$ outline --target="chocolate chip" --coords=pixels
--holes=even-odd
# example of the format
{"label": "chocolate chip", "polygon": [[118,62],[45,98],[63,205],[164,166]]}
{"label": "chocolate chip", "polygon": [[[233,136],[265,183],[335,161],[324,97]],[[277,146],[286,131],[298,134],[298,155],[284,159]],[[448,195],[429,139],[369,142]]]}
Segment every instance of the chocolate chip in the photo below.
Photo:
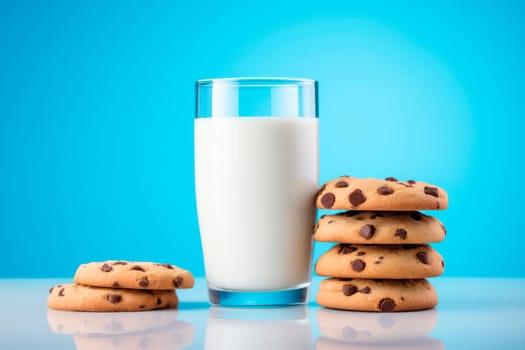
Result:
{"label": "chocolate chip", "polygon": [[428,195],[434,196],[435,197],[439,197],[438,190],[436,187],[425,186],[424,189],[424,193]]}
{"label": "chocolate chip", "polygon": [[360,290],[358,291],[361,293],[365,294],[369,294],[371,292],[371,288],[369,287],[365,287]]}
{"label": "chocolate chip", "polygon": [[400,300],[405,301],[405,298],[403,297],[400,298],[402,299]]}
{"label": "chocolate chip", "polygon": [[356,259],[351,262],[352,269],[357,272],[360,272],[364,270],[366,265],[364,261],[360,259]]}
{"label": "chocolate chip", "polygon": [[444,262],[442,259],[441,262],[442,268],[444,268]]}
{"label": "chocolate chip", "polygon": [[55,287],[51,287],[49,290],[50,295],[51,294],[54,288]]}
{"label": "chocolate chip", "polygon": [[334,222],[333,220],[330,220],[326,223],[329,224],[330,224]]}
{"label": "chocolate chip", "polygon": [[430,262],[429,261],[428,253],[426,252],[418,252],[416,255],[419,261],[424,264],[429,265]]}
{"label": "chocolate chip", "polygon": [[358,256],[362,256],[367,254],[363,251],[360,251],[355,254]]}
{"label": "chocolate chip", "polygon": [[388,177],[384,179],[387,181],[395,182],[399,181],[395,178],[393,177]]}
{"label": "chocolate chip", "polygon": [[321,198],[321,204],[326,208],[331,209],[334,204],[336,199],[334,194],[332,193],[325,193]]}
{"label": "chocolate chip", "polygon": [[105,272],[109,272],[113,269],[112,266],[108,265],[110,264],[104,263],[101,268],[102,271]]}
{"label": "chocolate chip", "polygon": [[149,281],[147,277],[148,276],[145,276],[141,278],[138,283],[140,287],[147,287],[149,285]]}
{"label": "chocolate chip", "polygon": [[183,278],[179,276],[174,279],[173,280],[173,284],[175,288],[177,288],[181,286],[183,282]]}
{"label": "chocolate chip", "polygon": [[339,254],[344,255],[349,254],[354,252],[359,249],[350,245],[340,245],[339,250]]}
{"label": "chocolate chip", "polygon": [[368,225],[364,225],[361,227],[359,232],[362,237],[368,240],[372,238],[375,232],[375,227],[372,225],[366,224]]}
{"label": "chocolate chip", "polygon": [[411,179],[406,181],[408,182],[407,183],[411,184],[412,185],[416,184],[416,181]]}
{"label": "chocolate chip", "polygon": [[349,186],[349,184],[345,181],[340,181],[335,184],[335,188],[345,188]]}
{"label": "chocolate chip", "polygon": [[356,286],[349,284],[344,284],[342,288],[343,294],[346,296],[350,296],[354,294],[358,291],[358,288]]}
{"label": "chocolate chip", "polygon": [[112,285],[113,288],[119,288],[120,286],[119,282],[118,281],[114,281]]}
{"label": "chocolate chip", "polygon": [[418,221],[422,220],[423,217],[422,216],[419,212],[410,212],[409,215],[413,220]]}
{"label": "chocolate chip", "polygon": [[161,298],[159,296],[157,299],[156,305],[160,305],[162,302]]}
{"label": "chocolate chip", "polygon": [[59,291],[58,296],[62,297],[63,296],[65,295],[65,288],[61,288]]}
{"label": "chocolate chip", "polygon": [[119,261],[115,262],[112,264],[113,266],[116,265],[127,265],[128,263],[124,261]]}
{"label": "chocolate chip", "polygon": [[140,310],[141,309],[143,309],[147,306],[144,304],[143,304],[139,305]]}
{"label": "chocolate chip", "polygon": [[384,217],[385,215],[381,213],[377,213],[377,212],[375,213],[370,215],[369,219],[372,219],[373,220],[377,218],[378,217]]}
{"label": "chocolate chip", "polygon": [[117,294],[108,294],[107,299],[110,303],[114,304],[120,302],[122,298],[121,295]]}
{"label": "chocolate chip", "polygon": [[405,229],[401,228],[400,228],[396,230],[394,235],[396,238],[396,236],[403,240],[405,240],[407,235],[407,231]]}
{"label": "chocolate chip", "polygon": [[393,193],[394,192],[393,189],[388,186],[382,186],[378,188],[377,191],[380,195],[389,195]]}
{"label": "chocolate chip", "polygon": [[172,265],[168,264],[156,264],[154,265],[159,266],[169,269],[174,269],[174,267]]}
{"label": "chocolate chip", "polygon": [[133,266],[130,270],[134,270],[138,271],[145,272],[144,268],[138,265]]}
{"label": "chocolate chip", "polygon": [[396,303],[390,298],[385,298],[380,300],[379,305],[378,305],[380,310],[384,312],[390,312],[394,310],[396,306]]}
{"label": "chocolate chip", "polygon": [[360,189],[355,189],[349,196],[349,201],[354,207],[358,206],[366,201],[366,198]]}
{"label": "chocolate chip", "polygon": [[378,259],[382,260],[383,258],[384,260],[384,256],[379,256]]}
{"label": "chocolate chip", "polygon": [[373,264],[379,264],[382,262],[378,260],[373,262],[375,263]]}

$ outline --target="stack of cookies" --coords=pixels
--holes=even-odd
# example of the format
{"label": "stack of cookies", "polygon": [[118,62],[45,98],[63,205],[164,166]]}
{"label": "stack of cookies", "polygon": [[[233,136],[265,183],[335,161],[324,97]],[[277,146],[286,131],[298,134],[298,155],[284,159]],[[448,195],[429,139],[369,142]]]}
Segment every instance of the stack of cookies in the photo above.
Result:
{"label": "stack of cookies", "polygon": [[390,177],[383,180],[370,178],[362,179],[348,176],[344,176],[328,182],[318,192],[316,203],[318,208],[347,211],[322,216],[317,223],[314,234],[315,241],[338,243],[322,255],[316,263],[315,270],[318,275],[331,277],[321,282],[317,298],[318,305],[336,309],[385,312],[429,309],[437,305],[437,295],[435,289],[425,278],[442,275],[444,268],[444,258],[427,243],[443,241],[446,233],[445,226],[437,219],[417,210],[429,210],[446,209],[448,205],[447,193],[436,186],[411,180],[403,181]]}
{"label": "stack of cookies", "polygon": [[194,278],[190,272],[173,265],[148,262],[111,261],[87,263],[79,266],[74,277],[74,284],[57,285],[51,288],[48,303],[49,308],[60,310],[75,311],[141,311],[175,307],[179,304],[175,288],[192,288],[194,284]]}

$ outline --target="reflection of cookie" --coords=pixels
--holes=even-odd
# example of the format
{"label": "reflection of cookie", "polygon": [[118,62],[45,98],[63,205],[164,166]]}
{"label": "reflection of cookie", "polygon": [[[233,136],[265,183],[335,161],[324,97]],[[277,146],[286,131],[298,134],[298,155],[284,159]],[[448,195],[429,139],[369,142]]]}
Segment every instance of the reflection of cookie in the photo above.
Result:
{"label": "reflection of cookie", "polygon": [[401,340],[393,342],[372,344],[366,343],[342,342],[327,338],[323,336],[316,340],[315,349],[318,350],[345,350],[349,349],[356,350],[421,350],[444,350],[445,347],[442,341],[426,337],[422,338],[405,340]]}
{"label": "reflection of cookie", "polygon": [[175,321],[167,327],[163,327],[158,329],[154,329],[144,332],[110,335],[75,335],[74,338],[75,345],[77,350],[88,350],[99,349],[103,350],[120,349],[126,350],[133,349],[183,349],[192,344],[194,336],[193,324],[179,321]]}
{"label": "reflection of cookie", "polygon": [[176,307],[178,304],[178,299],[174,290],[158,290],[152,291],[138,290],[116,289],[86,286],[74,284],[67,284],[63,285],[58,285],[52,288],[47,302],[49,307],[56,310],[77,311],[140,311]]}
{"label": "reflection of cookie", "polygon": [[438,312],[434,309],[415,312],[387,313],[368,313],[336,310],[324,308],[320,308],[317,312],[316,316],[320,331],[324,337],[339,341],[357,343],[383,343],[423,338],[429,335],[437,324],[438,318]]}
{"label": "reflection of cookie", "polygon": [[126,312],[122,313],[116,312],[107,313],[95,312],[71,312],[58,310],[48,309],[47,314],[47,319],[51,330],[56,333],[65,334],[78,334],[82,335],[99,334],[116,334],[145,331],[166,326],[174,323],[177,316],[178,310],[174,309],[166,310],[160,310],[156,312]]}
{"label": "reflection of cookie", "polygon": [[321,282],[317,297],[317,302],[319,305],[331,308],[348,310],[369,311],[389,312],[394,311],[407,311],[428,309],[437,305],[437,295],[435,289],[426,279],[400,280],[349,279],[344,279],[330,278]]}
{"label": "reflection of cookie", "polygon": [[328,182],[319,190],[316,200],[318,208],[331,209],[385,210],[423,210],[446,209],[448,205],[447,193],[442,189],[426,183],[409,180],[405,182],[398,181],[394,178],[388,178],[384,180],[369,178],[358,178],[347,176],[343,176]]}
{"label": "reflection of cookie", "polygon": [[80,265],[77,270],[74,279],[75,283],[92,286],[137,289],[166,290],[176,288],[192,288],[195,280],[190,272],[173,265],[167,264],[160,264],[148,262],[107,261],[105,262],[94,262]]}
{"label": "reflection of cookie", "polygon": [[334,215],[325,215],[320,218],[316,227],[314,239],[318,241],[361,244],[408,244],[438,242],[444,239],[446,231],[444,225],[436,218],[414,211],[367,211],[363,212],[357,211],[348,211]]}
{"label": "reflection of cookie", "polygon": [[375,278],[398,279],[414,279],[437,276],[443,274],[444,264],[441,255],[428,245],[360,245],[338,244],[320,256],[315,266],[316,273],[320,275],[343,278]]}

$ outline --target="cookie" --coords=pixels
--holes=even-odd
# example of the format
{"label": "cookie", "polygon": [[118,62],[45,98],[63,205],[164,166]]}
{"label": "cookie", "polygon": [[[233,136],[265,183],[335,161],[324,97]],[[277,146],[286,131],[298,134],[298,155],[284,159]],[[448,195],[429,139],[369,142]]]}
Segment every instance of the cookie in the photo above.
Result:
{"label": "cookie", "polygon": [[429,245],[360,245],[338,244],[320,256],[315,265],[315,271],[318,275],[345,278],[414,279],[438,276],[442,274],[444,269],[444,262],[442,256]]}
{"label": "cookie", "polygon": [[166,290],[176,288],[191,288],[194,284],[194,278],[190,272],[173,265],[148,262],[108,261],[103,262],[94,262],[80,265],[77,270],[74,279],[75,283],[92,286],[118,288],[159,290]]}
{"label": "cookie", "polygon": [[174,307],[178,306],[178,299],[174,290],[139,290],[117,289],[87,286],[75,284],[66,284],[62,285],[58,285],[50,289],[50,293],[47,301],[48,307],[56,310],[108,312],[113,311],[141,311]]}
{"label": "cookie", "polygon": [[360,244],[416,244],[442,241],[445,237],[446,231],[445,227],[439,220],[435,218],[416,211],[348,211],[333,215],[324,215],[319,219],[314,232],[314,239],[318,241]]}
{"label": "cookie", "polygon": [[403,210],[407,211],[412,210],[427,210],[446,209],[448,206],[448,200],[447,193],[442,189],[430,184],[422,182],[417,182],[413,180],[403,181],[397,181],[397,179],[390,177],[383,180],[372,178],[357,178],[349,176],[342,176],[323,185],[319,191],[316,198],[316,204],[318,208],[330,209],[363,210]]}
{"label": "cookie", "polygon": [[392,280],[382,279],[347,279],[329,278],[321,282],[316,298],[317,304],[330,308],[348,310],[386,312],[409,311],[429,309],[437,305],[437,295],[435,290],[431,284],[425,279]]}

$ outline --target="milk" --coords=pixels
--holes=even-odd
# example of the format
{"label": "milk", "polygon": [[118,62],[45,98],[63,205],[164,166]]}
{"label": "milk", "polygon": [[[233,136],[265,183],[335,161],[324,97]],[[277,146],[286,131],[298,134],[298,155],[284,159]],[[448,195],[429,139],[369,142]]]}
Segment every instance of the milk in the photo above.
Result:
{"label": "milk", "polygon": [[207,282],[216,288],[244,291],[289,289],[306,285],[310,282],[312,239],[315,216],[314,197],[317,189],[319,164],[318,147],[318,120],[314,118],[260,117],[242,117],[228,118],[215,117],[195,119],[195,171],[198,217],[204,256]]}

